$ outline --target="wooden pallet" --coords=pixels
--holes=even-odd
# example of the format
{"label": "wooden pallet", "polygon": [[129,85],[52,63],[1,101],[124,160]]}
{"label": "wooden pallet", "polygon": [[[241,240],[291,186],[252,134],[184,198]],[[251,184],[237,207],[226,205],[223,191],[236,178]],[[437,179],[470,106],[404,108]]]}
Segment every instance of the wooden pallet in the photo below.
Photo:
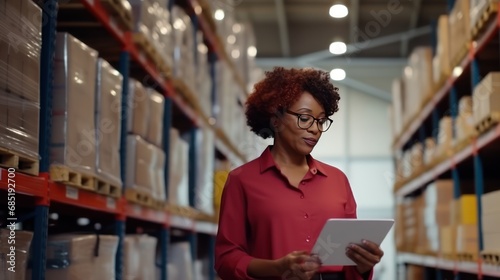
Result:
{"label": "wooden pallet", "polygon": [[475,25],[472,29],[472,35],[473,39],[477,39],[490,23],[496,18],[496,14],[498,11],[498,3],[494,3],[494,1],[484,0],[482,1],[488,1],[488,3],[482,14],[479,16],[477,21]]}
{"label": "wooden pallet", "polygon": [[125,8],[124,4],[122,0],[101,0],[101,3],[104,7],[110,14],[111,15],[117,19],[119,23],[124,29],[129,31],[133,29],[132,11],[126,7]]}
{"label": "wooden pallet", "polygon": [[484,133],[486,132],[491,128],[500,122],[500,112],[492,112],[492,113],[482,120],[476,124],[476,131],[477,131],[479,135]]}
{"label": "wooden pallet", "polygon": [[441,253],[441,258],[446,260],[455,261],[457,258],[456,254],[454,253]]}
{"label": "wooden pallet", "polygon": [[460,262],[476,262],[478,259],[478,254],[474,252],[457,252],[456,255],[456,260],[458,260]]}
{"label": "wooden pallet", "polygon": [[0,167],[11,168],[15,168],[19,172],[31,175],[38,176],[39,172],[39,160],[24,156],[21,154],[6,148],[0,147]]}
{"label": "wooden pallet", "polygon": [[133,35],[133,39],[134,43],[140,47],[140,49],[144,50],[145,54],[152,60],[160,72],[164,76],[167,78],[170,77],[171,73],[170,67],[167,64],[149,37],[144,34],[136,31]]}
{"label": "wooden pallet", "polygon": [[195,219],[199,213],[199,211],[191,207],[182,206],[170,204],[167,207],[167,211],[171,214],[189,218]]}
{"label": "wooden pallet", "polygon": [[71,168],[63,165],[51,165],[49,172],[51,181],[57,182],[79,188],[92,191],[96,191],[95,184],[95,179],[93,175],[82,173]]}
{"label": "wooden pallet", "polygon": [[95,189],[97,193],[112,197],[119,198],[122,194],[122,189],[119,185],[112,183],[107,180],[101,179],[103,178],[96,177],[95,180]]}
{"label": "wooden pallet", "polygon": [[125,191],[125,196],[126,200],[137,204],[151,208],[153,208],[153,200],[151,195],[142,192],[134,189],[132,188],[126,188]]}
{"label": "wooden pallet", "polygon": [[484,262],[485,263],[490,265],[499,266],[500,266],[500,252],[498,251],[494,252],[490,251],[483,251],[482,253],[481,251],[481,256]]}

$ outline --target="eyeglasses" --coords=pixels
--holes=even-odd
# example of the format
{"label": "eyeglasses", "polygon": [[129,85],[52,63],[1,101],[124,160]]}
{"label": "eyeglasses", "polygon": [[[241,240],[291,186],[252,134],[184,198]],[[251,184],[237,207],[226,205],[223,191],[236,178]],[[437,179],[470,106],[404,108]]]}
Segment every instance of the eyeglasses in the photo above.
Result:
{"label": "eyeglasses", "polygon": [[287,110],[286,112],[289,114],[297,116],[297,124],[299,128],[304,129],[309,129],[313,124],[316,121],[319,131],[323,132],[327,131],[330,127],[333,121],[329,118],[324,117],[322,118],[316,118],[309,114],[303,114],[297,113]]}

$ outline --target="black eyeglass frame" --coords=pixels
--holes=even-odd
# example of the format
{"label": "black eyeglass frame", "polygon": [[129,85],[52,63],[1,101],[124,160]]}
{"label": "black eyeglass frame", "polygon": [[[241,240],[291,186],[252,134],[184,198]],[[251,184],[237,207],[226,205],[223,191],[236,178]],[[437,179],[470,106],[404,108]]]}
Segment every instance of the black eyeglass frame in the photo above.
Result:
{"label": "black eyeglass frame", "polygon": [[[316,123],[319,131],[324,132],[328,131],[331,126],[333,122],[333,120],[327,117],[321,118],[316,118],[313,116],[309,114],[303,113],[298,113],[288,110],[284,111],[289,114],[293,115],[297,117],[297,126],[301,129],[305,130],[310,128],[314,123]],[[307,127],[302,127],[300,124],[300,120],[301,116],[308,116],[312,118],[313,120],[309,126]],[[329,121],[329,123],[328,127],[324,130],[322,130],[321,126],[319,123],[320,120],[324,120],[325,119]]]}

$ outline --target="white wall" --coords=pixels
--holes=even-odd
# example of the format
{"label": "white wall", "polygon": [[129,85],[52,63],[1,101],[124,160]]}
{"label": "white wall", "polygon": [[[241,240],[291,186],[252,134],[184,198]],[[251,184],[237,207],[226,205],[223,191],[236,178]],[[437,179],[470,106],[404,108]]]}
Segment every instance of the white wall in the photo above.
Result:
{"label": "white wall", "polygon": [[[349,88],[339,86],[341,99],[339,112],[333,115],[334,122],[330,130],[323,134],[322,138],[313,152],[313,156],[319,160],[337,167],[344,171],[348,177],[358,205],[358,217],[363,218],[393,218],[393,210],[392,178],[393,171],[390,148],[391,140],[391,133],[387,114],[389,103],[363,93],[358,92]],[[387,280],[395,279],[395,251],[393,235],[392,231],[381,246],[385,253],[383,260],[377,267],[377,278]]]}

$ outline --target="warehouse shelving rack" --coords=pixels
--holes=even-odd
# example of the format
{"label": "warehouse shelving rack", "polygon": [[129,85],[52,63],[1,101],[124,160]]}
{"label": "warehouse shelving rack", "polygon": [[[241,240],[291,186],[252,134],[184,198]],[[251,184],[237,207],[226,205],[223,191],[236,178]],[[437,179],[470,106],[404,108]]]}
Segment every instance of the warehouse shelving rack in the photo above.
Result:
{"label": "warehouse shelving rack", "polygon": [[[433,256],[402,252],[397,253],[397,264],[401,266],[409,264],[426,267],[426,279],[479,279],[500,279],[500,267],[483,263],[480,253],[484,250],[482,238],[482,215],[481,194],[496,190],[500,188],[487,183],[492,179],[498,179],[498,172],[493,169],[500,152],[500,124],[495,124],[492,128],[482,133],[473,135],[464,142],[457,143],[452,154],[443,157],[426,169],[412,176],[410,180],[395,185],[395,192],[396,201],[400,202],[406,197],[416,195],[429,183],[439,178],[452,178],[454,183],[454,197],[459,198],[462,193],[475,193],[477,201],[478,239],[478,262],[470,262],[444,259],[440,256]],[[448,78],[443,86],[437,90],[430,100],[409,123],[406,128],[395,140],[393,144],[393,152],[405,150],[418,142],[423,142],[426,136],[437,138],[439,117],[446,114],[455,119],[458,113],[458,101],[461,96],[471,95],[474,88],[486,74],[492,71],[500,71],[500,52],[498,48],[500,41],[500,13],[494,13],[492,21],[484,26],[483,32],[474,39],[466,56],[457,66],[460,71]],[[474,189],[464,185],[473,181]],[[448,1],[450,11],[454,1]]]}
{"label": "warehouse shelving rack", "polygon": [[[40,169],[39,177],[17,173],[15,179],[16,193],[27,209],[31,209],[19,222],[33,217],[33,235],[31,260],[32,278],[38,280],[45,279],[46,253],[49,219],[49,212],[55,204],[60,209],[78,209],[79,214],[90,212],[113,217],[114,228],[113,232],[119,237],[115,271],[117,280],[122,279],[122,269],[123,239],[129,222],[140,227],[151,226],[159,238],[161,279],[167,279],[166,263],[168,258],[167,251],[172,229],[181,230],[186,234],[191,244],[192,258],[197,259],[198,235],[203,235],[208,244],[204,244],[208,250],[210,268],[214,267],[213,255],[217,225],[212,222],[201,221],[186,217],[148,208],[128,202],[123,197],[113,198],[74,188],[51,181],[49,177],[49,146],[51,126],[51,115],[53,67],[56,33],[58,29],[58,13],[59,5],[57,0],[38,0],[43,12],[40,90],[40,137],[39,141]],[[195,142],[195,133],[198,128],[208,123],[206,116],[192,108],[174,88],[166,72],[162,73],[140,48],[133,43],[131,32],[122,29],[104,7],[100,0],[77,0],[93,18],[94,23],[100,25],[99,30],[115,39],[119,54],[119,60],[114,64],[123,76],[122,109],[127,107],[128,80],[131,74],[132,64],[141,69],[151,86],[165,94],[164,139],[164,151],[169,159],[169,128],[178,125],[182,132],[188,134],[191,142]],[[212,79],[215,80],[215,68],[213,64],[218,60],[223,60],[235,71],[234,66],[222,48],[220,39],[210,26],[206,19],[198,13],[201,5],[195,0],[182,0],[175,3],[183,7],[190,16],[196,28],[200,28],[204,34],[204,39],[209,49],[209,58]],[[219,155],[237,164],[245,162],[245,158],[220,128],[212,127],[216,135],[216,147]],[[196,181],[196,146],[191,144],[189,156],[190,205],[194,204],[193,188]],[[126,150],[125,143],[126,131],[122,128],[121,147],[121,177],[124,182]],[[0,168],[0,193],[6,191],[8,187],[7,181],[8,171]],[[235,72],[235,79],[243,87],[239,73]],[[168,183],[168,160],[165,169],[165,179]],[[215,272],[211,268],[209,279],[215,279]],[[214,84],[212,88],[213,100],[217,90]],[[170,0],[168,4],[169,8],[174,4],[175,0]],[[126,115],[122,119],[122,127],[125,127]]]}

